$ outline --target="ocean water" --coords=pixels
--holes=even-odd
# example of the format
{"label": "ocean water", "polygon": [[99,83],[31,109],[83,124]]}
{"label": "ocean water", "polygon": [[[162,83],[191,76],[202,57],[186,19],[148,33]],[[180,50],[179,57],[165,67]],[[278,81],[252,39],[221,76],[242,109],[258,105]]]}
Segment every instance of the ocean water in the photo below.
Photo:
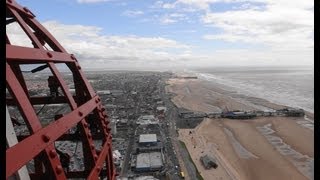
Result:
{"label": "ocean water", "polygon": [[194,73],[201,79],[214,82],[226,86],[230,90],[236,91],[237,93],[259,98],[265,99],[271,102],[296,108],[300,108],[313,113],[314,111],[314,71],[313,67],[241,67],[230,67],[226,68],[220,67],[218,68],[210,68],[194,69],[188,72]]}

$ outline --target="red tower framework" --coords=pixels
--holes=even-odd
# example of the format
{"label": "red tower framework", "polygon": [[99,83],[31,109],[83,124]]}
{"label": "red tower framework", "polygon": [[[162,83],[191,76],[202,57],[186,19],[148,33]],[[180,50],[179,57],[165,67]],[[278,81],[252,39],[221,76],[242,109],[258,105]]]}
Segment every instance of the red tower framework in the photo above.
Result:
{"label": "red tower framework", "polygon": [[[35,18],[34,14],[28,9],[19,5],[13,0],[6,0],[6,22],[7,26],[12,23],[18,23],[32,43],[33,47],[24,47],[11,44],[8,34],[6,34],[6,85],[11,97],[7,97],[6,102],[7,106],[13,106],[17,107],[29,132],[29,135],[15,137],[17,143],[12,143],[7,131],[6,170],[6,179],[18,175],[25,165],[33,159],[34,165],[34,172],[28,172],[29,179],[56,179],[79,178],[93,179],[106,178],[109,180],[115,179],[116,173],[113,162],[111,145],[112,141],[111,130],[108,126],[109,120],[101,101],[85,77],[77,60],[74,55],[68,53],[58,42]],[[52,74],[50,91],[56,91],[57,87],[61,89],[62,95],[52,93],[47,96],[31,96],[21,68],[22,65],[40,65],[33,72],[49,68]],[[82,142],[84,162],[84,170],[78,171],[71,171],[65,168],[61,152],[55,148],[56,141],[77,141]],[[67,104],[71,110],[70,112],[62,115],[58,115],[51,123],[45,126],[41,125],[41,119],[35,111],[34,105],[40,105],[43,104]],[[75,95],[71,94],[66,82],[56,66],[58,64],[64,64],[69,68],[72,73],[75,89]],[[97,150],[93,140],[101,140],[102,144],[101,149]],[[7,124],[14,124],[14,118],[7,113]],[[69,130],[76,127],[77,133],[72,134]],[[94,132],[92,130],[92,122],[98,130]]]}

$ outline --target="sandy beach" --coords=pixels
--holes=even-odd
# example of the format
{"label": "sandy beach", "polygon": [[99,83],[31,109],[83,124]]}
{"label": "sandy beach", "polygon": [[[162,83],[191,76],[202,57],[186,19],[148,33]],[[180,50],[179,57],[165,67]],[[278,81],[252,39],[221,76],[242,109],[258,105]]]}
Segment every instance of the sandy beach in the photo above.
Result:
{"label": "sandy beach", "polygon": [[[220,118],[218,119],[206,119],[194,129],[179,129],[179,139],[185,143],[191,156],[201,175],[205,179],[246,179],[250,180],[263,179],[269,180],[272,179],[312,179],[311,163],[314,157],[314,144],[313,117],[313,113],[308,113],[309,120],[302,117],[261,117],[250,120],[232,120]],[[220,112],[226,109],[231,110],[267,110],[284,108],[285,106],[275,104],[263,99],[243,96],[227,90],[220,86],[198,79],[170,79],[166,88],[167,92],[176,94],[172,99],[176,106],[194,111],[205,112]],[[205,169],[200,161],[200,156],[208,154],[216,158],[218,165],[218,169]]]}

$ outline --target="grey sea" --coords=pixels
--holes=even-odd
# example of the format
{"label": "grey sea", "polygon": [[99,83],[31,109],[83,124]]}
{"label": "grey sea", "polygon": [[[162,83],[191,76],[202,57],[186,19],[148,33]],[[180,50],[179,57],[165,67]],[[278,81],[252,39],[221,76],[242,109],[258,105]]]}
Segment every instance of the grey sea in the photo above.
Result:
{"label": "grey sea", "polygon": [[198,76],[198,78],[220,84],[229,89],[245,95],[265,99],[271,102],[297,108],[301,108],[312,113],[314,112],[314,71],[313,67],[218,67],[216,68],[208,68],[194,69],[190,71]]}

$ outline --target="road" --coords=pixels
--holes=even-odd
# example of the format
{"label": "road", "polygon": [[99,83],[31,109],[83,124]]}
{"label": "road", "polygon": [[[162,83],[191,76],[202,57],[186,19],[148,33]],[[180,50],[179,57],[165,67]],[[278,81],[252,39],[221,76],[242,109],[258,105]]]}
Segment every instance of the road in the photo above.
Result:
{"label": "road", "polygon": [[[164,156],[165,154],[165,168],[163,172],[170,174],[170,179],[177,180],[181,179],[180,175],[180,171],[184,171],[186,179],[196,180],[197,178],[196,173],[196,169],[193,164],[189,159],[189,154],[187,149],[183,148],[178,140],[178,134],[176,130],[176,121],[178,118],[178,110],[176,106],[171,102],[170,97],[166,94],[165,89],[165,82],[160,80],[158,85],[159,89],[161,98],[167,108],[166,116],[164,121],[160,121],[160,125],[163,133],[161,133],[165,149]],[[120,177],[127,177],[130,173],[130,165],[129,163],[131,158],[130,155],[132,152],[134,141],[134,135],[131,133],[135,134],[136,126],[134,128],[130,127],[128,130],[128,145],[125,156],[124,155],[123,165],[120,173]],[[135,101],[135,110],[136,114],[141,114],[137,111],[139,111],[139,100],[143,100],[141,96],[140,99]]]}
{"label": "road", "polygon": [[131,134],[135,131],[136,127],[130,127],[128,130],[128,136],[129,140],[127,149],[126,154],[123,161],[123,165],[121,170],[120,177],[127,177],[128,172],[129,168],[130,155],[132,152],[133,145],[134,141],[134,135]]}
{"label": "road", "polygon": [[[181,170],[185,173],[186,179],[197,180],[196,169],[191,161],[190,163],[189,156],[188,150],[181,146],[181,145],[178,139],[178,134],[176,130],[176,121],[179,117],[178,116],[178,111],[177,107],[173,104],[168,95],[165,91],[164,86],[166,85],[162,84],[164,85],[160,85],[160,87],[164,87],[160,90],[160,95],[164,103],[167,108],[166,117],[166,122],[168,123],[169,127],[167,128],[169,132],[168,131],[173,146],[175,151],[175,155],[179,160],[180,158]],[[166,82],[161,82],[164,83]]]}

